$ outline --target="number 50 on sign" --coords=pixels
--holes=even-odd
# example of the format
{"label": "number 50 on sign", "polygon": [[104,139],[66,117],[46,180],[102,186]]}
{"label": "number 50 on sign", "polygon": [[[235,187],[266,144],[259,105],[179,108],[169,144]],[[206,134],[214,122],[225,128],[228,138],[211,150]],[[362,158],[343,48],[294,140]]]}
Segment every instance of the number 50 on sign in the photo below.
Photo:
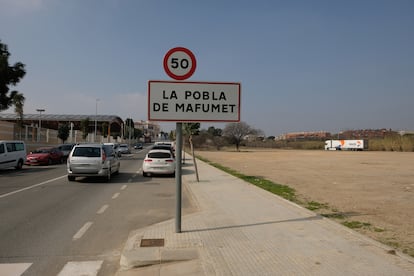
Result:
{"label": "number 50 on sign", "polygon": [[177,47],[168,51],[164,58],[164,63],[163,61],[164,68],[168,76],[176,80],[185,80],[191,77],[195,71],[196,67],[196,60],[194,55],[191,51],[186,48],[181,47]]}

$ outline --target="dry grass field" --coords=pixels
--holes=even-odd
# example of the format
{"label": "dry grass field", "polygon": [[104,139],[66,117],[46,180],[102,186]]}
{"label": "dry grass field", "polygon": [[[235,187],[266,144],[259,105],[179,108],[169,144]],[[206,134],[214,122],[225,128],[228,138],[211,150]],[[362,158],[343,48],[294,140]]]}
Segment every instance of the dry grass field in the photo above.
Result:
{"label": "dry grass field", "polygon": [[239,152],[234,151],[197,151],[196,155],[235,170],[245,175],[262,177],[276,183],[286,185],[294,189],[300,204],[313,210],[318,213],[331,218],[351,228],[383,243],[391,246],[409,255],[414,256],[414,153],[396,152],[370,152],[325,151],[293,150],[243,149]]}

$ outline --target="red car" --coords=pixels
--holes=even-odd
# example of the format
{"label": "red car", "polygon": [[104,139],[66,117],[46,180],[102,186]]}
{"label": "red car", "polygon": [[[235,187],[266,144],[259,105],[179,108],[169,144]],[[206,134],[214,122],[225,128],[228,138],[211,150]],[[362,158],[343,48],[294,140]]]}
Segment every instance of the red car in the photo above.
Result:
{"label": "red car", "polygon": [[28,165],[49,165],[55,163],[63,163],[64,159],[63,154],[61,151],[54,147],[42,147],[44,148],[39,148],[29,153],[27,156],[25,164]]}

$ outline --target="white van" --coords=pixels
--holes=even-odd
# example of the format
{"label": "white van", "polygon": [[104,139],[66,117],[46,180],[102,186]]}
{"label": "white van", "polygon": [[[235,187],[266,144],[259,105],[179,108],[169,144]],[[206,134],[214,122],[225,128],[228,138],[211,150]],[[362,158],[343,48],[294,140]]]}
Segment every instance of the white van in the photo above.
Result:
{"label": "white van", "polygon": [[0,141],[0,169],[14,167],[17,169],[21,169],[26,159],[26,147],[24,142],[22,141]]}

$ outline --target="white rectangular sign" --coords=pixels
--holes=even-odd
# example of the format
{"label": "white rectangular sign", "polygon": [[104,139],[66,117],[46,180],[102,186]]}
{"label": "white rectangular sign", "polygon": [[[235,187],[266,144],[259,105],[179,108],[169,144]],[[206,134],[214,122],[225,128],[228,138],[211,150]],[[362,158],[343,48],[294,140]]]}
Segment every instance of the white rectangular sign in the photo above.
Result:
{"label": "white rectangular sign", "polygon": [[198,122],[209,121],[222,122],[240,122],[240,105],[241,83],[209,82],[193,82],[171,81],[148,81],[148,117],[150,121]]}

